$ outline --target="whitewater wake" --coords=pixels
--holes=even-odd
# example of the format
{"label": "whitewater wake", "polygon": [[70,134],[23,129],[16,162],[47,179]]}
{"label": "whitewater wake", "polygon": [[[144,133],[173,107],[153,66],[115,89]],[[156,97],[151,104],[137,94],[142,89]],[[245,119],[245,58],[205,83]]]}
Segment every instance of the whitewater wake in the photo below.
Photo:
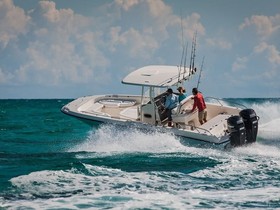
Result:
{"label": "whitewater wake", "polygon": [[280,128],[279,130],[280,122],[280,102],[266,101],[262,103],[256,103],[252,104],[252,107],[256,112],[260,118],[259,123],[259,128],[258,137],[262,138],[264,140],[276,140],[280,141]]}
{"label": "whitewater wake", "polygon": [[[204,156],[206,149],[207,151],[207,155],[212,154],[219,154],[216,149],[195,148],[181,144],[179,138],[170,133],[164,133],[155,131],[151,132],[144,132],[136,128],[129,127],[125,129],[112,125],[103,125],[96,129],[94,128],[88,132],[88,135],[85,141],[69,149],[69,152],[78,152],[82,151],[100,153],[132,153],[136,152],[157,153],[189,153]],[[267,150],[274,151],[274,147],[276,147],[276,154],[280,145],[280,129],[278,129],[280,122],[280,103],[277,101],[265,101],[261,102],[245,103],[245,106],[254,109],[259,117],[259,125],[257,143],[245,149],[235,149],[241,153],[245,152],[249,152],[251,148],[253,154],[263,154],[262,150],[266,147]]]}
{"label": "whitewater wake", "polygon": [[129,128],[124,130],[120,130],[119,127],[112,125],[103,125],[96,130],[91,130],[85,142],[71,149],[71,151],[102,152],[107,152],[105,153],[114,152],[146,152],[161,153],[165,152],[167,153],[184,151],[184,146],[180,144],[180,143],[177,137],[170,133],[163,133],[155,131],[146,133],[136,128]]}

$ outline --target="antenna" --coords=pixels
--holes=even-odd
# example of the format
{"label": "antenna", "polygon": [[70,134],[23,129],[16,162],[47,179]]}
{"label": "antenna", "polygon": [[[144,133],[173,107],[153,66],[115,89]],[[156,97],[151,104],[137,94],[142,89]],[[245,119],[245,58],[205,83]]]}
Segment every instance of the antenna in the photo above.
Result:
{"label": "antenna", "polygon": [[198,89],[200,82],[201,78],[201,74],[203,70],[204,59],[205,57],[204,55],[202,62],[199,75],[197,86],[197,90]]}

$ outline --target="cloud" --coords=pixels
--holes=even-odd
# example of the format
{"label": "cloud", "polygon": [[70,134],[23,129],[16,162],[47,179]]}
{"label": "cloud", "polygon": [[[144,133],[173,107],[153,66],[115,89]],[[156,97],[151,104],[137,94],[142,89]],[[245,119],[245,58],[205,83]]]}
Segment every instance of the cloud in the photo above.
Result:
{"label": "cloud", "polygon": [[137,0],[115,0],[115,2],[116,4],[121,6],[123,9],[127,11],[128,10],[135,5],[136,5],[140,2]]}
{"label": "cloud", "polygon": [[2,83],[6,83],[4,82],[13,78],[13,75],[9,73],[4,73],[0,67],[0,84]]}
{"label": "cloud", "polygon": [[[17,68],[8,70],[2,67],[2,72],[3,78],[0,82],[8,84],[19,83],[23,84],[28,83],[48,85],[60,85],[66,82],[75,83],[85,83],[91,81],[99,82],[101,77],[106,75],[107,80],[109,78],[105,70],[109,63],[107,59],[97,47],[99,42],[99,33],[89,30],[92,26],[89,18],[76,14],[70,9],[57,9],[54,2],[46,1],[41,1],[35,9],[28,16],[24,16],[25,20],[32,21],[32,25],[27,29],[22,27],[17,30],[12,30],[11,36],[14,40],[18,39],[19,44],[14,41],[14,45],[21,45],[24,47],[16,48],[20,51],[17,58],[18,62]],[[12,13],[15,11],[20,11],[20,14],[24,13],[22,9],[16,9],[9,0],[10,5],[1,10],[8,14]],[[8,25],[12,24],[14,29],[17,25],[13,24],[14,20],[7,18],[1,22],[0,27],[2,26],[4,32],[8,31],[12,27],[3,28],[3,24]],[[20,38],[19,34],[25,32]],[[19,17],[21,20],[23,17]]]}
{"label": "cloud", "polygon": [[[0,1],[0,62],[0,72],[1,78],[0,83],[13,85],[38,84],[47,86],[69,84],[89,84],[93,83],[100,84],[104,79],[109,80],[121,74],[137,64],[127,63],[119,69],[125,70],[112,71],[111,60],[115,60],[113,69],[117,69],[115,65],[120,65],[121,58],[133,59],[139,62],[154,63],[154,56],[164,43],[178,43],[178,39],[181,40],[181,17],[174,15],[172,8],[160,0],[117,0],[108,4],[104,4],[99,8],[94,8],[97,16],[83,16],[68,8],[57,8],[55,2],[49,1],[40,1],[28,12],[14,5],[11,0]],[[194,13],[182,19],[185,36],[191,39],[195,31],[201,36],[206,32],[200,21],[200,14]],[[98,15],[100,11],[104,12],[103,16]],[[164,61],[160,56],[156,59]],[[141,22],[136,18],[141,18]]]}
{"label": "cloud", "polygon": [[[131,28],[125,32],[121,33],[121,28],[119,27],[114,27],[116,28],[111,28],[112,44],[115,45],[122,45],[122,46],[127,48],[128,51],[130,56],[135,58],[139,57],[139,56],[143,58],[148,59],[153,52],[153,51],[159,47],[159,43],[157,41],[154,37],[150,35],[148,31],[141,32],[133,28]],[[113,48],[114,50],[115,52],[115,48]],[[147,53],[147,51],[149,52],[151,53]]]}
{"label": "cloud", "polygon": [[[194,13],[181,20],[181,17],[174,15],[171,7],[166,4],[161,0],[143,0],[135,1],[115,0],[115,7],[110,4],[110,8],[114,11],[108,10],[107,13],[114,14],[114,12],[119,11],[116,7],[119,7],[123,10],[120,15],[113,15],[115,17],[119,17],[122,21],[131,19],[131,15],[138,17],[141,21],[137,20],[137,24],[132,20],[121,24],[127,27],[121,27],[118,25],[118,20],[115,21],[110,29],[110,44],[109,49],[113,52],[115,52],[117,48],[119,53],[123,50],[130,53],[128,55],[132,58],[140,58],[146,61],[153,56],[156,51],[165,43],[170,39],[173,39],[172,42],[176,42],[181,39],[181,23],[184,31],[184,39],[188,39],[191,40],[196,31],[199,35],[204,35],[205,31],[204,27],[200,22],[200,14]],[[177,33],[177,37],[173,36],[174,32]]]}
{"label": "cloud", "polygon": [[208,45],[212,47],[216,47],[221,49],[228,50],[232,48],[232,44],[231,43],[221,39],[216,38],[212,38],[210,39],[206,39],[207,46]]}
{"label": "cloud", "polygon": [[18,7],[14,6],[12,0],[3,0],[1,1],[0,2],[0,50],[6,48],[9,43],[10,42],[17,39],[18,36],[26,33],[28,26],[30,23],[30,17],[25,14],[24,10]]}
{"label": "cloud", "polygon": [[166,5],[162,0],[147,0],[148,6],[149,6],[149,10],[151,15],[158,18],[161,17],[170,17],[172,15],[172,11],[171,7]]}
{"label": "cloud", "polygon": [[[205,34],[205,29],[201,22],[200,21],[201,16],[197,13],[193,13],[190,15],[183,19],[183,25],[184,31],[186,31],[187,38],[192,39],[193,36],[196,32],[198,35],[199,36],[204,36]],[[179,22],[179,17],[177,17],[177,21]]]}
{"label": "cloud", "polygon": [[[252,38],[250,41],[253,45],[252,52],[250,56],[250,61],[247,62],[252,64],[254,62],[259,64],[259,68],[264,69],[259,73],[272,81],[272,79],[276,79],[278,77],[280,66],[280,53],[276,45],[272,43],[278,42],[280,33],[280,14],[277,14],[274,16],[255,15],[248,18],[246,18],[244,22],[239,26],[239,29],[242,30],[246,28],[251,28],[256,31],[256,36],[252,36]],[[235,66],[238,68],[238,65]]]}
{"label": "cloud", "polygon": [[238,57],[234,63],[233,63],[232,67],[232,71],[236,72],[237,71],[244,69],[246,69],[246,65],[248,61],[248,58],[246,57]]}
{"label": "cloud", "polygon": [[[132,1],[120,0],[116,0],[114,6],[110,5],[107,12],[113,14],[119,11],[118,7],[123,10],[120,16],[114,14],[114,17],[118,17],[122,19],[116,19],[112,24],[110,31],[110,49],[115,52],[116,48],[129,52],[129,56],[133,58],[140,57],[146,59],[152,55],[159,47],[162,42],[166,40],[169,36],[168,29],[174,25],[174,18],[176,18],[172,13],[171,8],[165,4],[160,0],[155,0],[151,1],[147,0]],[[125,21],[131,19],[131,15],[139,17],[133,21]],[[120,27],[120,25],[125,25],[125,27]],[[134,22],[137,21],[137,24]]]}
{"label": "cloud", "polygon": [[280,26],[280,14],[276,14],[278,15],[273,16],[255,15],[250,18],[246,18],[244,22],[239,26],[239,29],[242,30],[248,27],[254,26],[256,29],[257,33],[260,37],[261,39],[265,39],[271,36],[273,33],[278,32],[279,32]]}
{"label": "cloud", "polygon": [[270,45],[265,42],[262,42],[254,48],[254,53],[258,54],[262,54],[263,53],[268,59],[268,60],[272,65],[280,67],[280,53],[274,45]]}

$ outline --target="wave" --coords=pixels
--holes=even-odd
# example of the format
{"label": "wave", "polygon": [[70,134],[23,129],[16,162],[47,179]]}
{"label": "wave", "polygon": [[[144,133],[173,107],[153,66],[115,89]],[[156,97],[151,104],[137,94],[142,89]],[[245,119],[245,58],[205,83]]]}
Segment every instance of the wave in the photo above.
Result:
{"label": "wave", "polygon": [[[274,151],[273,155],[265,152],[269,147],[264,149],[255,143],[252,147],[238,148],[229,153],[220,151],[216,153],[212,150],[195,150],[213,159],[219,160],[219,164],[215,164],[211,166],[203,159],[199,158],[199,162],[205,164],[205,167],[200,167],[200,169],[191,173],[185,174],[175,171],[155,171],[127,172],[116,167],[96,166],[93,160],[88,164],[82,162],[68,170],[47,170],[39,171],[13,178],[10,181],[16,190],[13,194],[13,198],[5,201],[5,207],[17,207],[26,208],[31,206],[36,209],[47,208],[77,208],[77,205],[96,207],[100,205],[105,208],[114,206],[120,209],[129,207],[127,206],[152,208],[160,204],[163,208],[186,209],[191,208],[197,204],[197,199],[221,208],[226,206],[220,206],[215,200],[221,200],[223,204],[231,206],[233,202],[237,203],[241,201],[254,202],[258,197],[258,202],[266,203],[279,200],[278,191],[277,186],[273,186],[273,182],[279,179],[279,161],[280,157],[279,149]],[[191,166],[198,167],[199,165],[193,166],[193,161],[181,160],[182,166],[186,168]],[[134,168],[140,167],[141,161],[137,165],[133,165]],[[168,163],[162,158],[161,162],[165,163],[162,167]],[[229,191],[231,196],[225,196]],[[272,181],[270,177],[274,177]],[[141,206],[143,204],[148,206]]]}
{"label": "wave", "polygon": [[93,129],[89,132],[88,136],[85,142],[71,149],[70,152],[84,151],[89,152],[103,152],[107,153],[112,152],[143,152],[164,153],[177,152],[184,151],[184,146],[182,146],[177,138],[173,134],[169,133],[163,133],[155,131],[146,133],[136,128],[130,128],[124,129],[114,125],[105,124],[100,126],[97,130]]}
{"label": "wave", "polygon": [[272,100],[268,100],[270,101],[266,101],[259,103],[254,103],[253,102],[252,107],[260,118],[259,123],[259,131],[258,136],[262,138],[267,140],[271,139],[278,140],[280,141],[280,128],[279,130],[280,122],[280,101],[278,100],[274,101]]}

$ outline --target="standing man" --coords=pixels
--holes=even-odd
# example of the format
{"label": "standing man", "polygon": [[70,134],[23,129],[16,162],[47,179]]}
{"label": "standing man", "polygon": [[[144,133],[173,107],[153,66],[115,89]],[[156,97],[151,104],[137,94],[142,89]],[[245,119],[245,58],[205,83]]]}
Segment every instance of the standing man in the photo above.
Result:
{"label": "standing man", "polygon": [[192,91],[192,92],[194,96],[194,102],[192,110],[189,112],[193,112],[196,108],[197,106],[198,110],[198,115],[199,121],[201,125],[206,122],[207,122],[207,111],[205,102],[203,96],[200,92],[198,92],[197,88],[193,88]]}
{"label": "standing man", "polygon": [[178,96],[174,94],[173,95],[173,91],[170,87],[167,91],[167,95],[165,103],[165,111],[167,114],[168,122],[168,126],[172,127],[172,111],[171,113],[172,109],[173,109],[178,106],[179,100],[178,101]]}

